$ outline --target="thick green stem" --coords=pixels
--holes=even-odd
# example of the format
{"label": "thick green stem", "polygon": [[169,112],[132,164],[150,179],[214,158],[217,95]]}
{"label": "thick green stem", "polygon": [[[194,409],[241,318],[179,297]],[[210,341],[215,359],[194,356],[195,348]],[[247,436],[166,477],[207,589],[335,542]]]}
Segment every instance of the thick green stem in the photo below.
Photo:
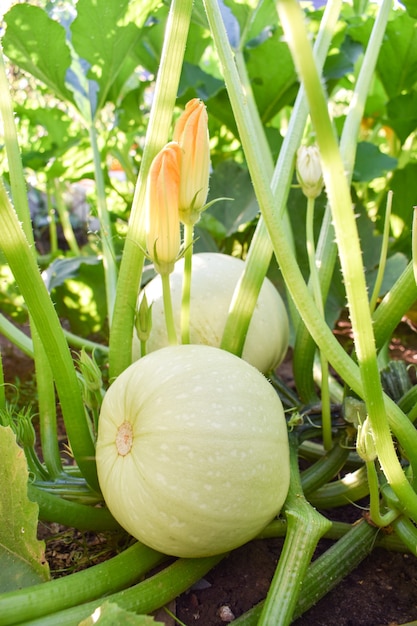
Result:
{"label": "thick green stem", "polygon": [[332,479],[341,471],[344,466],[349,454],[349,450],[347,446],[343,446],[340,442],[336,441],[331,450],[321,457],[309,467],[301,473],[301,483],[303,491],[306,495],[315,491]]}
{"label": "thick green stem", "polygon": [[27,626],[73,626],[89,616],[105,601],[115,602],[122,609],[140,614],[148,614],[165,605],[199,580],[223,558],[223,556],[215,556],[197,559],[179,559],[161,571],[140,583],[117,593],[106,596],[105,600],[86,603],[65,611],[46,616],[38,620],[32,620],[22,623]]}
{"label": "thick green stem", "polygon": [[73,362],[56,313],[38,269],[36,262],[2,183],[0,183],[0,213],[2,224],[0,231],[0,246],[8,262],[27,305],[48,358],[55,380],[68,436],[75,459],[90,485],[98,490],[98,484],[94,457],[95,453],[92,435],[85,419],[84,408]]}
{"label": "thick green stem", "polygon": [[367,477],[366,469],[364,466],[354,471],[345,474],[342,478],[328,482],[313,492],[309,492],[308,499],[314,506],[320,509],[326,509],[344,506],[368,496],[369,492],[369,487]]}
{"label": "thick green stem", "polygon": [[[295,153],[301,140],[308,111],[304,92],[302,88],[296,100],[288,131],[285,136],[273,176],[271,156],[247,74],[242,51],[239,49],[234,57],[226,35],[218,8],[207,1],[206,8],[216,46],[221,51],[222,62],[227,70],[224,75],[245,153],[249,163],[253,159],[269,180],[272,175],[271,188],[273,193],[277,214],[282,217],[280,224],[288,240],[292,242],[292,235],[285,207],[291,181]],[[241,355],[252,315],[261,287],[272,257],[273,250],[263,216],[261,215],[247,255],[245,268],[233,299],[222,338],[221,347],[237,355]],[[341,2],[338,0],[327,5],[316,41],[315,50],[320,63],[323,64],[339,14]],[[256,171],[252,171],[252,176],[256,175]]]}
{"label": "thick green stem", "polygon": [[35,354],[35,367],[37,384],[40,436],[43,460],[51,479],[57,478],[63,471],[62,463],[59,448],[55,388],[53,382],[53,376],[48,357],[40,342],[40,338],[34,336],[38,334],[36,328],[33,324],[32,329],[35,344],[40,345]]}
{"label": "thick green stem", "polygon": [[[335,587],[369,555],[376,544],[378,530],[362,521],[349,528],[338,541],[312,563],[308,569],[304,579],[300,595],[292,617],[293,621],[302,615]],[[237,626],[256,626],[262,611],[264,603],[262,602],[233,622]]]}
{"label": "thick green stem", "polygon": [[414,303],[417,299],[417,285],[414,277],[413,268],[413,264],[411,261],[389,292],[386,294],[377,308],[373,316],[375,340],[378,348],[382,347],[389,340],[402,318]]}
{"label": "thick green stem", "polygon": [[39,517],[42,521],[59,523],[68,527],[72,527],[82,530],[92,530],[98,532],[112,530],[120,530],[120,526],[114,519],[107,508],[103,507],[96,507],[71,501],[50,493],[31,484],[28,484],[28,497],[39,505]]}
{"label": "thick green stem", "polygon": [[[4,124],[13,198],[19,214],[15,212],[2,182],[0,182],[0,210],[2,225],[0,232],[0,246],[12,271],[29,311],[31,324],[35,328],[33,332],[34,355],[43,363],[47,354],[50,368],[37,367],[37,377],[42,377],[41,386],[48,389],[50,398],[53,384],[51,372],[53,372],[69,439],[77,462],[92,486],[98,490],[98,485],[94,457],[94,447],[90,431],[84,417],[84,411],[78,383],[70,354],[59,321],[40,274],[37,264],[25,184],[14,122],[10,95],[2,57],[0,54],[0,85],[2,85],[0,101],[0,109]],[[54,459],[51,463],[51,467],[58,459],[54,452]]]}
{"label": "thick green stem", "polygon": [[190,344],[190,308],[191,290],[192,268],[193,242],[194,227],[190,224],[184,224],[184,266],[182,290],[181,313],[181,338],[182,344]]}
{"label": "thick green stem", "polygon": [[[292,250],[282,230],[282,223],[276,213],[276,204],[266,176],[259,166],[254,155],[251,143],[245,143],[244,147],[255,190],[267,228],[273,244],[274,252],[279,264],[288,290],[303,320],[317,345],[325,354],[331,364],[353,390],[359,395],[363,394],[362,380],[357,366],[340,345],[318,311],[306,285]],[[408,429],[409,419],[386,397],[386,406],[391,425],[399,430],[407,430],[407,439],[417,445],[417,433],[412,434]],[[397,493],[405,494],[413,516],[417,519],[417,497],[401,472],[396,474],[393,486]],[[206,0],[205,5],[213,35],[225,29],[218,13],[218,7],[214,0]],[[225,78],[234,72],[233,58],[227,46],[222,46],[220,41],[215,41]],[[230,98],[234,109],[241,114],[235,116],[239,126],[247,124],[243,112],[246,100],[239,91],[235,92],[230,91]],[[247,136],[247,131],[240,136]],[[252,144],[257,138],[252,137]],[[303,30],[304,24],[300,23]],[[239,79],[235,76],[235,82]]]}
{"label": "thick green stem", "polygon": [[137,542],[120,554],[102,563],[71,575],[17,591],[0,594],[0,626],[19,624],[26,620],[40,618],[64,609],[81,604],[120,590],[138,582],[147,571],[163,560],[165,556]]}
{"label": "thick green stem", "polygon": [[294,621],[303,614],[338,584],[370,554],[374,546],[378,529],[363,521],[351,527],[353,528],[322,555],[315,560],[310,567],[304,580],[302,590],[293,617]]}
{"label": "thick green stem", "polygon": [[375,438],[377,453],[385,475],[395,491],[417,513],[417,496],[408,483],[397,457],[388,424],[380,381],[376,351],[363,268],[361,251],[353,207],[343,162],[339,151],[335,134],[328,114],[327,103],[304,24],[304,17],[300,8],[295,0],[278,0],[277,5],[283,28],[296,65],[305,88],[310,107],[310,114],[315,129],[322,162],[323,175],[332,213],[339,254],[346,291],[364,397]]}
{"label": "thick green stem", "polygon": [[[383,0],[380,5],[370,38],[362,63],[343,129],[340,144],[340,151],[343,161],[347,180],[350,181],[355,159],[357,140],[366,101],[373,76],[383,36],[389,16],[392,0]],[[307,327],[301,324],[297,330],[294,352],[294,375],[298,392],[304,402],[313,402],[316,396],[312,371],[315,351],[315,346]],[[331,284],[337,256],[331,210],[327,206],[317,246],[317,260],[323,298],[325,302]]]}
{"label": "thick green stem", "polygon": [[175,104],[192,9],[192,0],[173,0],[170,7],[161,59],[153,97],[153,101],[138,180],[136,186],[129,226],[120,267],[113,321],[111,326],[109,350],[109,369],[111,379],[117,376],[131,364],[131,351],[135,311],[146,246],[145,239],[145,216],[144,205],[146,182],[151,162],[155,156],[167,141],[172,121],[172,114]]}
{"label": "thick green stem", "polygon": [[323,535],[331,526],[331,522],[318,513],[307,501],[304,497],[300,481],[298,465],[298,443],[295,436],[290,436],[290,461],[291,479],[289,491],[283,511],[287,521],[287,532],[282,552],[259,621],[259,626],[277,626],[290,624],[294,610],[303,582],[304,577],[318,542]]}

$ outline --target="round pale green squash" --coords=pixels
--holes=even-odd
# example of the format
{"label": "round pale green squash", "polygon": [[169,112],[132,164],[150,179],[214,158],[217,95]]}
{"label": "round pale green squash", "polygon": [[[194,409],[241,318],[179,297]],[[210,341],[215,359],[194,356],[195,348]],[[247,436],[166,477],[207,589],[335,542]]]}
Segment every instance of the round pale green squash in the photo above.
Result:
{"label": "round pale green squash", "polygon": [[[219,348],[233,294],[245,266],[244,260],[218,253],[201,253],[193,255],[192,270],[190,317],[190,343],[209,345]],[[264,373],[271,371],[279,365],[287,352],[289,339],[289,326],[287,313],[282,298],[270,280],[266,278],[263,283],[248,331],[243,351],[242,358]],[[147,345],[147,353],[169,345],[164,314],[162,283],[159,274],[144,288],[149,306],[152,302],[152,328]],[[174,316],[178,339],[180,338],[180,322],[181,300],[184,260],[182,259],[177,262],[170,279]],[[141,356],[140,342],[134,332],[132,356],[134,361]],[[138,307],[142,295],[140,293]]]}
{"label": "round pale green squash", "polygon": [[226,552],[252,539],[279,513],[286,497],[289,485],[289,450],[286,424],[280,399],[271,385],[261,373],[242,359],[217,348],[195,345],[179,345],[158,350],[135,362],[116,379],[106,393],[100,413],[96,454],[99,482],[107,506],[118,522],[133,536],[145,544],[166,554],[184,557],[201,557]]}

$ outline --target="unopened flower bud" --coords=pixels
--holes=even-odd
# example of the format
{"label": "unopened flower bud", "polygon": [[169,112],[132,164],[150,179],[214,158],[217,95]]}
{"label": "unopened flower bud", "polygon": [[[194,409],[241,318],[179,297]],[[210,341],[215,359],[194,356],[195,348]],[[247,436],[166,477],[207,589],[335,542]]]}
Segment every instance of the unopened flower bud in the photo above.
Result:
{"label": "unopened flower bud", "polygon": [[103,388],[102,375],[99,367],[94,358],[89,356],[83,347],[79,357],[78,364],[81,376],[80,380],[83,399],[86,406],[91,409],[98,409],[101,405],[103,393]]}
{"label": "unopened flower bud", "polygon": [[152,303],[149,307],[145,291],[143,292],[138,309],[136,312],[135,321],[135,328],[138,338],[141,342],[145,342],[148,340],[152,327]]}
{"label": "unopened flower bud", "polygon": [[187,103],[184,111],[177,122],[174,131],[174,140],[178,142],[181,147],[182,153],[180,190],[179,207],[181,221],[185,224],[194,225],[198,220],[207,200],[209,181],[210,155],[207,112],[204,104],[198,99],[193,99]]}
{"label": "unopened flower bud", "polygon": [[298,181],[304,194],[307,198],[314,199],[319,196],[323,188],[323,178],[319,153],[317,146],[301,146],[297,152],[296,172]]}
{"label": "unopened flower bud", "polygon": [[377,457],[376,447],[374,434],[368,417],[366,417],[365,421],[361,424],[358,425],[358,430],[356,446],[357,452],[360,457],[366,462],[370,462],[374,461]]}
{"label": "unopened flower bud", "polygon": [[146,241],[148,254],[154,264],[156,270],[160,273],[172,273],[180,250],[179,198],[181,149],[177,142],[169,142],[155,157],[150,168],[146,193]]}

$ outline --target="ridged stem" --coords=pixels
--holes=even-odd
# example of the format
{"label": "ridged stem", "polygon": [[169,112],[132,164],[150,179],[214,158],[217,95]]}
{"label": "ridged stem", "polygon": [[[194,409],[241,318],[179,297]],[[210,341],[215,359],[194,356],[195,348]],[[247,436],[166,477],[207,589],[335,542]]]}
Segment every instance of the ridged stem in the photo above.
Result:
{"label": "ridged stem", "polygon": [[287,521],[287,531],[283,548],[280,557],[258,624],[262,626],[278,626],[290,624],[307,569],[319,540],[331,526],[331,522],[320,514],[308,503],[303,494],[298,469],[298,444],[296,436],[290,435],[290,470],[291,482],[283,513]]}

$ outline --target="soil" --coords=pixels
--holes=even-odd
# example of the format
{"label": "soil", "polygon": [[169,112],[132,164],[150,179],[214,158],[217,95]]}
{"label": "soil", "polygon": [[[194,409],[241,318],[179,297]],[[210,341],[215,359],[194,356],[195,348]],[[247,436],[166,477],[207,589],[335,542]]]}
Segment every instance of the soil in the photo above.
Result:
{"label": "soil", "polygon": [[[294,623],[295,626],[391,626],[413,622],[417,625],[417,558],[405,552],[390,552],[376,547],[370,555],[337,587]],[[171,609],[185,626],[220,626],[231,622],[265,597],[277,563],[282,545],[282,539],[254,540],[240,549],[234,551],[193,588],[179,598]],[[39,524],[39,536],[46,541],[46,554],[53,576],[58,577],[89,566],[111,556],[122,548],[113,536],[85,533],[51,524]],[[8,383],[17,383],[22,391],[27,388],[28,397],[34,392],[32,380],[33,374],[32,362],[4,339],[0,338],[4,369]],[[412,363],[417,363],[417,339],[413,328],[408,324],[401,324],[391,347],[392,355]],[[352,521],[361,517],[361,511],[356,507],[345,507],[335,512],[336,519]],[[279,373],[287,382],[291,382],[290,362],[286,361]],[[348,330],[343,324],[338,328],[344,339],[348,338]],[[321,551],[329,545],[329,541],[323,541],[318,545]],[[170,618],[165,616],[166,624],[175,624]]]}

